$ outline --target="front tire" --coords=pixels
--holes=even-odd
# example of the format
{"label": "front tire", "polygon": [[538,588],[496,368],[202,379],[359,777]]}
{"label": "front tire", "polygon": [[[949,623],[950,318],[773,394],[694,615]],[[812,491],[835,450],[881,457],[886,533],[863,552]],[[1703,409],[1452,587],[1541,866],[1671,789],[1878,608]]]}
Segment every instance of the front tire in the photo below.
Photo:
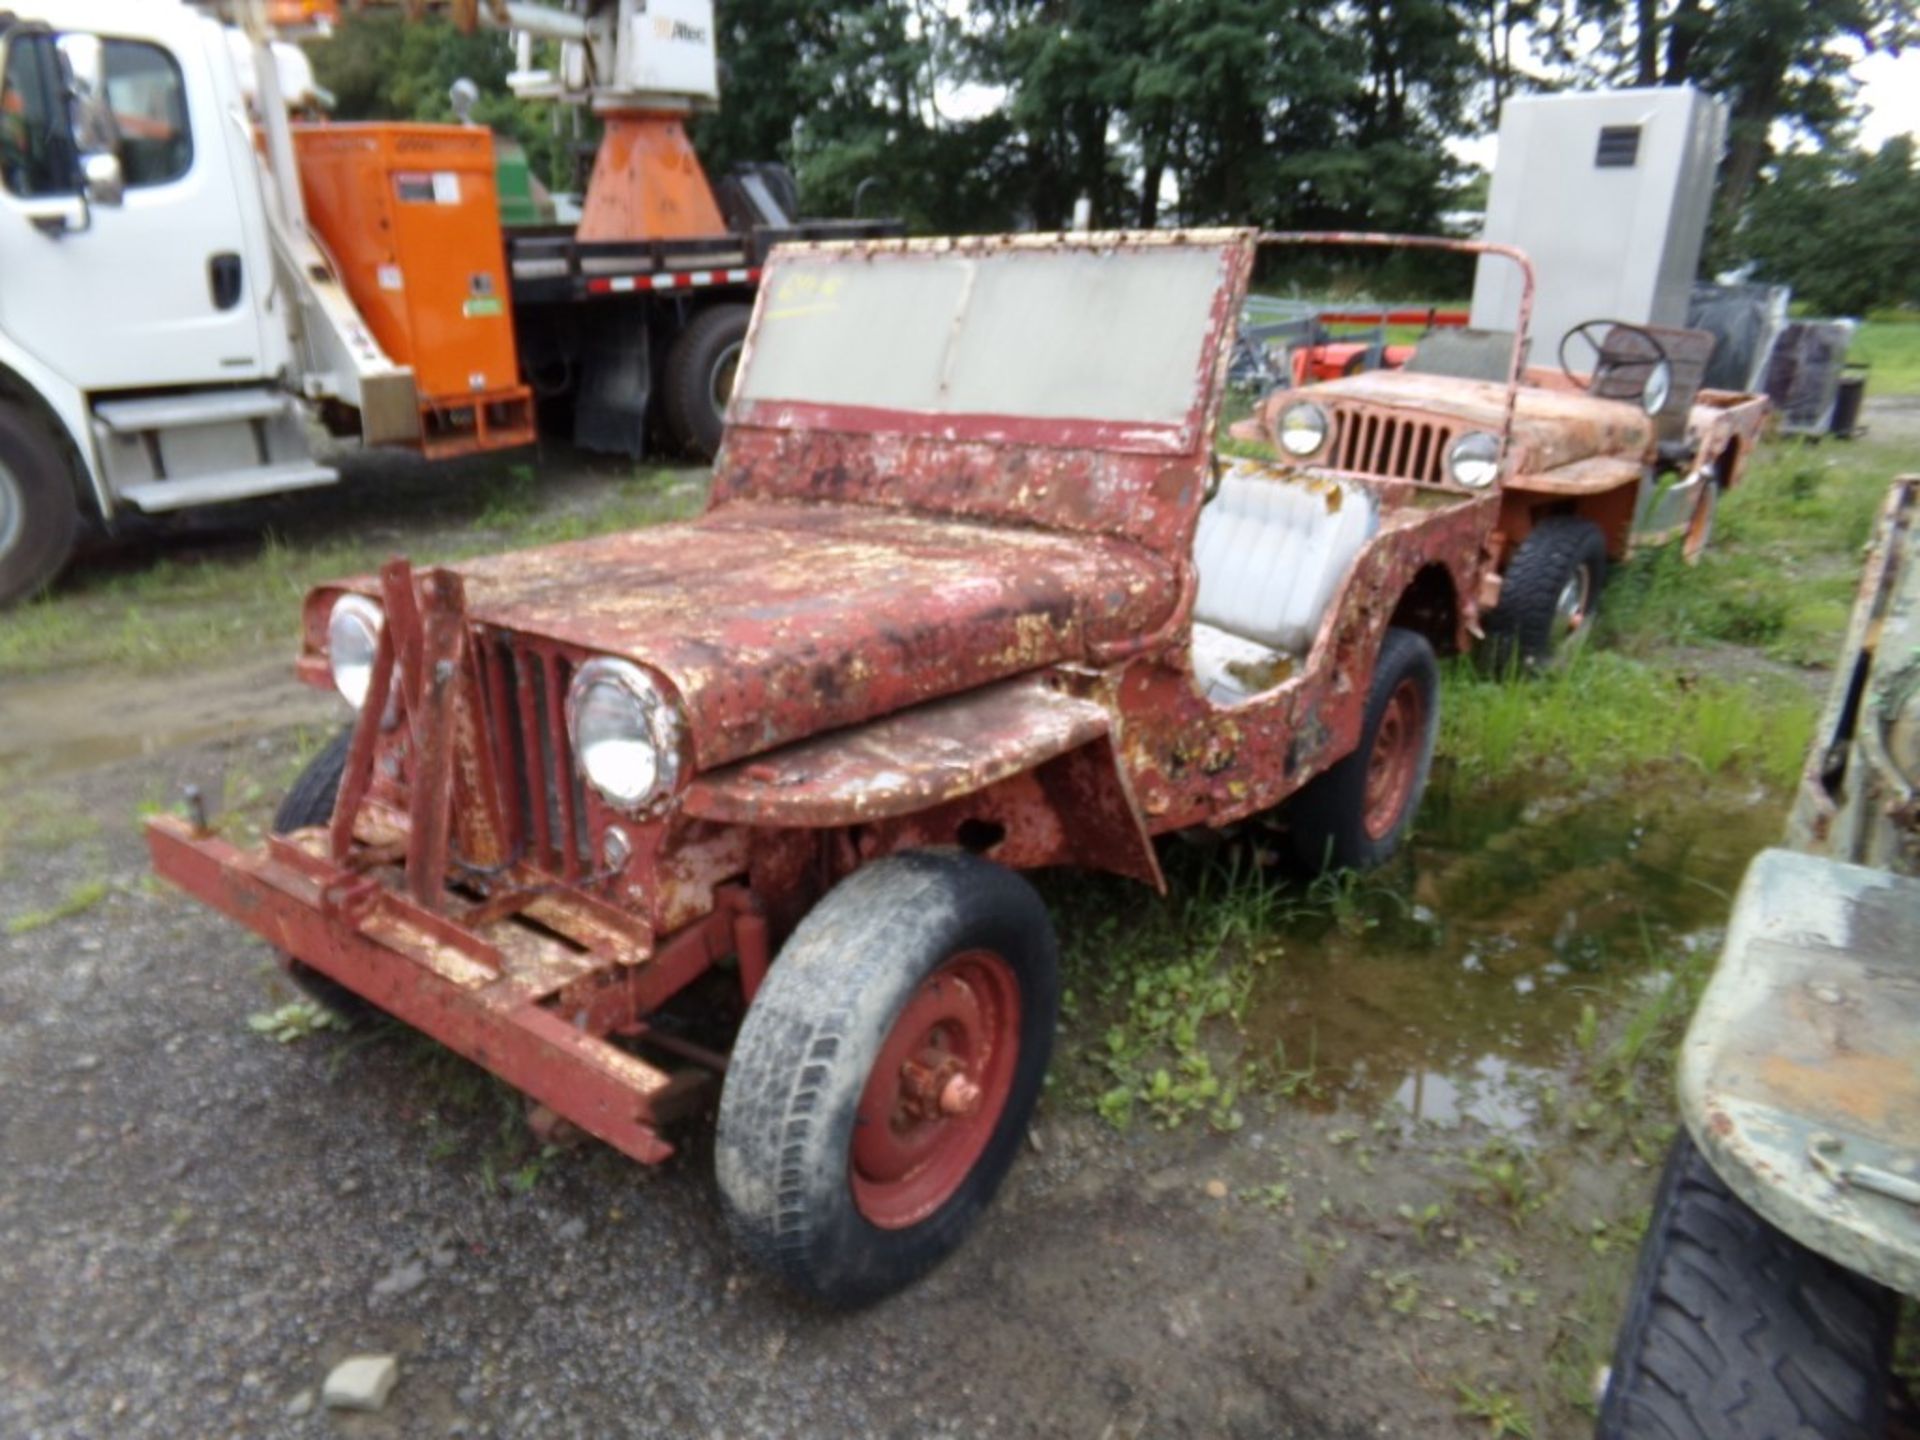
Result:
{"label": "front tire", "polygon": [[1428,778],[1438,725],[1438,668],[1433,650],[1426,638],[1408,629],[1388,628],[1377,658],[1357,749],[1302,788],[1287,807],[1290,838],[1298,863],[1309,871],[1375,868],[1397,852],[1420,804]]}
{"label": "front tire", "polygon": [[796,928],[756,996],[734,1046],[720,1101],[716,1151],[717,1179],[731,1227],[747,1253],[797,1288],[834,1305],[860,1304],[897,1290],[929,1270],[958,1245],[1002,1182],[1025,1136],[1050,1057],[1059,1004],[1058,951],[1044,905],[1023,877],[975,856],[945,851],[904,853],[879,860],[843,880]]}
{"label": "front tire", "polygon": [[1592,631],[1606,577],[1607,560],[1604,534],[1591,522],[1575,516],[1550,516],[1537,523],[1512,557],[1502,580],[1499,604],[1484,616],[1486,658],[1496,670],[1548,667],[1567,658],[1585,644]]}
{"label": "front tire", "polygon": [[77,540],[80,520],[68,464],[42,426],[19,410],[0,403],[0,608],[32,596],[45,587],[65,567]]}
{"label": "front tire", "polygon": [[1731,1193],[1683,1130],[1669,1155],[1643,1245],[1596,1429],[1597,1440],[1884,1440],[1896,1308],[1892,1293],[1812,1252],[1775,1229]]}

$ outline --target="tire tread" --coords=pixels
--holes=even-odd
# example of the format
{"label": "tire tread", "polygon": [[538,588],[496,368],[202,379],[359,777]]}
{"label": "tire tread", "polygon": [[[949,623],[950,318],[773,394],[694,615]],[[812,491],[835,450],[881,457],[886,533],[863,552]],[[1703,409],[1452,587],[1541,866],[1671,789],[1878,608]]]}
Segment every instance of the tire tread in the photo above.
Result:
{"label": "tire tread", "polygon": [[1805,1248],[1767,1223],[1730,1192],[1683,1131],[1668,1158],[1637,1268],[1595,1434],[1606,1440],[1884,1440],[1886,1401],[1895,1311],[1892,1293]]}

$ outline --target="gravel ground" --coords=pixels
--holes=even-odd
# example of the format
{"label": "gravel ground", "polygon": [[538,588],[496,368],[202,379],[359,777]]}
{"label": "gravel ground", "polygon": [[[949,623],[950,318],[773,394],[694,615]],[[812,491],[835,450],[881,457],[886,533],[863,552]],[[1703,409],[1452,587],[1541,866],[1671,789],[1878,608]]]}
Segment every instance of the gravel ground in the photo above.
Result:
{"label": "gravel ground", "polygon": [[[289,998],[263,947],[216,915],[150,884],[131,814],[161,778],[231,793],[234,774],[283,774],[296,764],[293,730],[265,738],[200,744],[91,771],[62,784],[77,814],[103,817],[100,833],[11,852],[0,876],[0,916],[23,918],[90,881],[107,880],[109,895],[77,914],[0,939],[0,1261],[10,1302],[0,1313],[0,1434],[23,1437],[324,1435],[1007,1436],[1332,1436],[1470,1433],[1454,1413],[1451,1373],[1529,1363],[1519,1324],[1411,1335],[1374,1276],[1383,1266],[1426,1265],[1432,1290],[1482,1284],[1475,1266],[1419,1255],[1392,1215],[1396,1197],[1429,1195],[1459,1136],[1388,1138],[1380,1174],[1345,1166],[1353,1117],[1288,1110],[1229,1139],[1196,1133],[1119,1135],[1053,1102],[1000,1200],[959,1255],[912,1291],[856,1315],[815,1310],[742,1264],[719,1224],[705,1125],[688,1126],[681,1155],[654,1171],[593,1146],[548,1157],[524,1191],[505,1179],[537,1157],[503,1094],[427,1044],[384,1025],[278,1045],[246,1023]],[[402,1378],[383,1414],[295,1413],[339,1359],[368,1351],[398,1354]],[[1282,1173],[1293,1177],[1295,1200],[1276,1210],[1235,1198]]]}

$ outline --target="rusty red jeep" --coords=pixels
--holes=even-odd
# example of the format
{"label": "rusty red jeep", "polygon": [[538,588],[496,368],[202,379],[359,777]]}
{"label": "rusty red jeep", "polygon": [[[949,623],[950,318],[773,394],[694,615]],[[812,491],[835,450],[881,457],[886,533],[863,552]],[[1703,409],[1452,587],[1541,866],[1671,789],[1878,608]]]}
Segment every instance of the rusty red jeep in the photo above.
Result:
{"label": "rusty red jeep", "polygon": [[[1709,332],[1594,318],[1558,337],[1553,365],[1530,365],[1530,287],[1520,298],[1513,329],[1433,328],[1390,366],[1279,390],[1263,398],[1256,416],[1233,427],[1236,438],[1265,443],[1288,468],[1362,480],[1456,481],[1495,490],[1501,501],[1493,538],[1494,568],[1484,599],[1485,655],[1497,666],[1548,664],[1577,647],[1591,634],[1609,564],[1625,560],[1644,545],[1680,540],[1686,560],[1696,562],[1710,539],[1720,495],[1740,482],[1767,415],[1766,398],[1701,386],[1716,338]],[[1397,236],[1297,233],[1262,238],[1287,245],[1460,248],[1449,241]],[[1478,248],[1524,266],[1524,256],[1503,246]],[[1511,442],[1496,454],[1489,436],[1505,429]]]}
{"label": "rusty red jeep", "polygon": [[[541,1107],[645,1163],[671,1155],[670,1123],[718,1097],[717,1183],[733,1229],[750,1253],[814,1295],[854,1303],[902,1285],[954,1248],[1015,1159],[1047,1068],[1059,999],[1055,937],[1024,869],[1082,866],[1164,888],[1156,836],[1278,815],[1305,863],[1365,867],[1393,853],[1423,794],[1437,721],[1436,657],[1469,642],[1500,503],[1497,491],[1439,475],[1335,477],[1216,457],[1213,444],[1233,328],[1259,237],[1247,231],[788,246],[771,261],[741,365],[707,511],[692,521],[418,572],[402,560],[307,598],[300,678],[341,691],[359,718],[298,780],[265,847],[245,852],[194,820],[156,818],[148,832],[158,872],[269,939],[297,977],[367,1000],[504,1078]],[[691,1035],[675,1008],[693,997],[740,1015],[730,1043]]]}

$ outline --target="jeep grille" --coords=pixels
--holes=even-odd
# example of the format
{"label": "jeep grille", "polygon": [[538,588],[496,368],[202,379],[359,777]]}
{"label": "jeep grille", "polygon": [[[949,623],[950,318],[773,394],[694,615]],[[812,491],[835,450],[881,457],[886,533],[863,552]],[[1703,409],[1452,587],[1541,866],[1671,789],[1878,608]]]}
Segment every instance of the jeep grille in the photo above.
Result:
{"label": "jeep grille", "polygon": [[513,851],[531,865],[567,879],[580,879],[592,869],[586,790],[573,763],[565,718],[565,696],[574,667],[568,659],[521,636],[482,632],[475,645],[487,713],[485,727],[509,812],[507,825]]}
{"label": "jeep grille", "polygon": [[1429,483],[1446,483],[1445,457],[1458,432],[1453,427],[1366,410],[1339,408],[1334,411],[1333,469],[1356,474]]}

